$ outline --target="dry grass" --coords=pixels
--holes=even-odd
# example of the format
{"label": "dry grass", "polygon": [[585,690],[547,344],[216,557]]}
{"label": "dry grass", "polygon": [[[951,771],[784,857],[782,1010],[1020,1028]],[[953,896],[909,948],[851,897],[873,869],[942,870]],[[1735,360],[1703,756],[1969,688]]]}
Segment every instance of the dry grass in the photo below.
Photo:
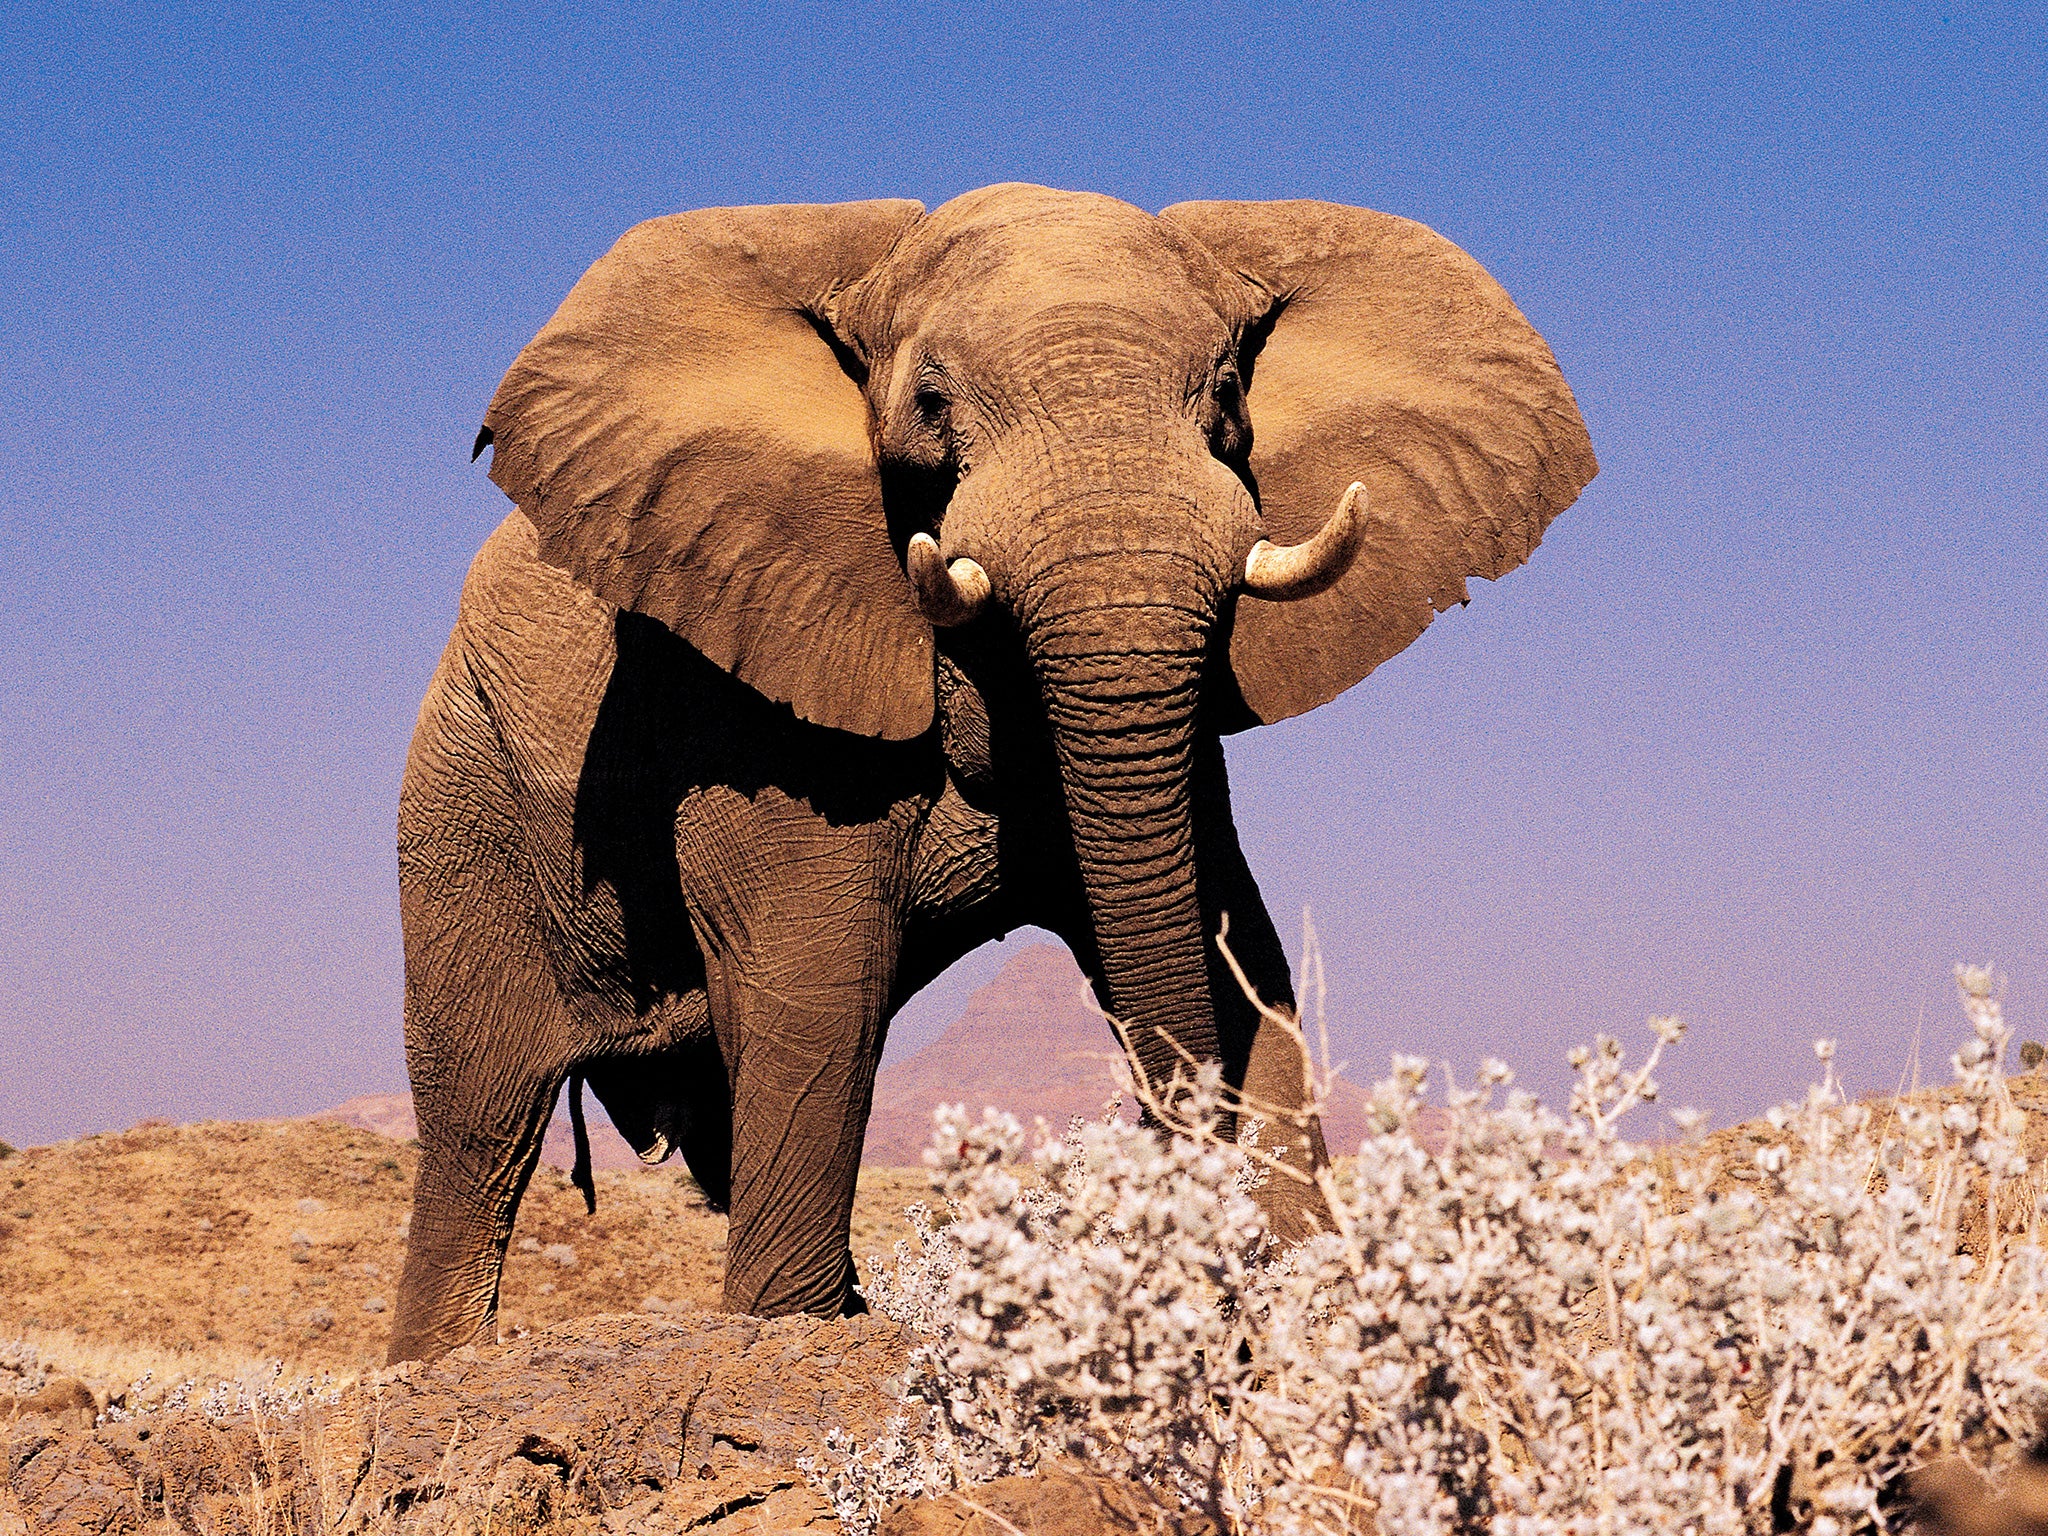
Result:
{"label": "dry grass", "polygon": [[[271,1360],[282,1360],[287,1378],[351,1375],[382,1362],[402,1260],[418,1147],[326,1121],[149,1126],[21,1151],[0,1161],[0,1337],[32,1343],[46,1366],[107,1390],[153,1372],[156,1382],[268,1379]],[[714,1310],[723,1280],[724,1217],[709,1211],[677,1164],[653,1170],[598,1174],[599,1212],[586,1216],[581,1197],[556,1170],[541,1169],[523,1203],[503,1281],[500,1327],[507,1335],[581,1315],[643,1309]],[[885,1252],[910,1229],[900,1213],[927,1188],[921,1170],[863,1170],[854,1224],[854,1253]],[[545,1255],[555,1244],[573,1247],[577,1262],[566,1268]]]}

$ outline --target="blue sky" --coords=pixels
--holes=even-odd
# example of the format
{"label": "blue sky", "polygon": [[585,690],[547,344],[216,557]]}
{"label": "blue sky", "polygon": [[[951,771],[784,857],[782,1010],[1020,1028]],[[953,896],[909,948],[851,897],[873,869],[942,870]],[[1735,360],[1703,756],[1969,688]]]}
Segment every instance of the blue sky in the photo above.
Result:
{"label": "blue sky", "polygon": [[[177,8],[18,7],[0,48],[0,561],[0,1137],[31,1142],[142,1118],[293,1113],[402,1081],[392,817],[405,743],[470,555],[505,509],[467,449],[497,376],[582,270],[633,221],[684,206],[956,193],[1006,178],[1103,191],[1153,209],[1183,197],[1323,197],[1419,217],[1475,253],[1551,341],[1586,415],[1604,471],[1535,557],[1333,706],[1234,745],[1240,824],[1283,929],[1313,906],[1328,954],[1339,1048],[1367,1076],[1397,1047],[1467,1064],[1493,1050],[1554,1089],[1569,1042],[1673,1010],[1696,1026],[1672,1074],[1673,1096],[1743,1114],[1806,1081],[1814,1035],[1840,1035],[1852,1083],[1890,1085],[1923,1021],[1935,1073],[1958,1024],[1947,969],[1958,958],[1998,962],[2020,1032],[2048,1036],[2048,772],[2048,509],[2042,488],[2048,343],[2048,29],[2038,8],[1721,8],[1678,21],[1643,7],[948,7]],[[996,957],[982,955],[917,1012],[926,1029]]]}

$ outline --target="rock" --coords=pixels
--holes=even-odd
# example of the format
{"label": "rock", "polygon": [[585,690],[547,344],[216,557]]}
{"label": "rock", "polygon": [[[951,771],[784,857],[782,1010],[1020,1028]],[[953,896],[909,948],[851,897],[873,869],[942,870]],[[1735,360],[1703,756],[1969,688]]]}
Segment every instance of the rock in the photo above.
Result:
{"label": "rock", "polygon": [[1185,1511],[1141,1485],[1096,1474],[1069,1463],[1053,1463],[1034,1476],[1015,1476],[934,1498],[905,1501],[892,1508],[879,1525],[878,1536],[1010,1536],[1019,1531],[1044,1536],[1218,1536],[1213,1522]]}
{"label": "rock", "polygon": [[89,1426],[97,1415],[98,1407],[94,1394],[84,1383],[74,1378],[58,1377],[50,1380],[37,1392],[8,1399],[0,1399],[0,1421],[13,1420],[32,1415],[47,1416],[70,1422],[80,1422]]}
{"label": "rock", "polygon": [[211,1420],[196,1408],[143,1415],[88,1431],[39,1416],[0,1426],[1,1503],[20,1509],[30,1536],[120,1536],[140,1530],[251,1536],[252,1488],[266,1511],[296,1511],[296,1529],[355,1536],[560,1526],[581,1536],[658,1530],[720,1533],[833,1525],[824,1498],[810,1488],[795,1461],[820,1454],[832,1426],[862,1440],[880,1433],[892,1412],[909,1341],[900,1329],[879,1320],[757,1319],[700,1313],[686,1317],[604,1317],[579,1320],[505,1346],[465,1348],[430,1364],[411,1363],[368,1376],[332,1401],[287,1418],[266,1411],[260,1425],[247,1413]]}
{"label": "rock", "polygon": [[2000,1492],[1963,1459],[1954,1458],[1920,1469],[1909,1476],[1910,1494],[1919,1527],[1938,1536],[2048,1536],[2048,1467],[2031,1457],[2021,1462]]}

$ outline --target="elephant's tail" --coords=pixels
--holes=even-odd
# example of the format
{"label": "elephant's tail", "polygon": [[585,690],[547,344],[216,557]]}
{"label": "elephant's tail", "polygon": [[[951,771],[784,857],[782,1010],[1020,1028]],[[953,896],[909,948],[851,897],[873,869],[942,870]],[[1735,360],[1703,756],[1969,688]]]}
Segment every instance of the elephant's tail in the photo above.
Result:
{"label": "elephant's tail", "polygon": [[572,1073],[569,1079],[569,1108],[574,1144],[574,1160],[571,1176],[572,1184],[584,1194],[587,1214],[595,1214],[597,1207],[589,1141],[583,1106],[584,1076],[580,1073]]}

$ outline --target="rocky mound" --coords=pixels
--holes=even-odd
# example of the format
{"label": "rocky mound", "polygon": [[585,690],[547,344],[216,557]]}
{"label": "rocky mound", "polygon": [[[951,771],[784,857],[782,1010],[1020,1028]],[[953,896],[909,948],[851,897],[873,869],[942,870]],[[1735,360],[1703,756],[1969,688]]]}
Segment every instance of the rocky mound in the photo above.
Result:
{"label": "rocky mound", "polygon": [[594,1318],[553,1328],[528,1340],[373,1374],[334,1397],[286,1415],[270,1404],[217,1414],[189,1405],[84,1430],[49,1416],[26,1416],[0,1428],[6,1454],[0,1525],[40,1536],[115,1536],[145,1528],[204,1536],[293,1536],[298,1533],[584,1530],[594,1533],[787,1530],[835,1524],[795,1463],[822,1452],[828,1426],[871,1438],[897,1407],[891,1385],[903,1368],[907,1337],[883,1320],[760,1319],[712,1315],[684,1319]]}

